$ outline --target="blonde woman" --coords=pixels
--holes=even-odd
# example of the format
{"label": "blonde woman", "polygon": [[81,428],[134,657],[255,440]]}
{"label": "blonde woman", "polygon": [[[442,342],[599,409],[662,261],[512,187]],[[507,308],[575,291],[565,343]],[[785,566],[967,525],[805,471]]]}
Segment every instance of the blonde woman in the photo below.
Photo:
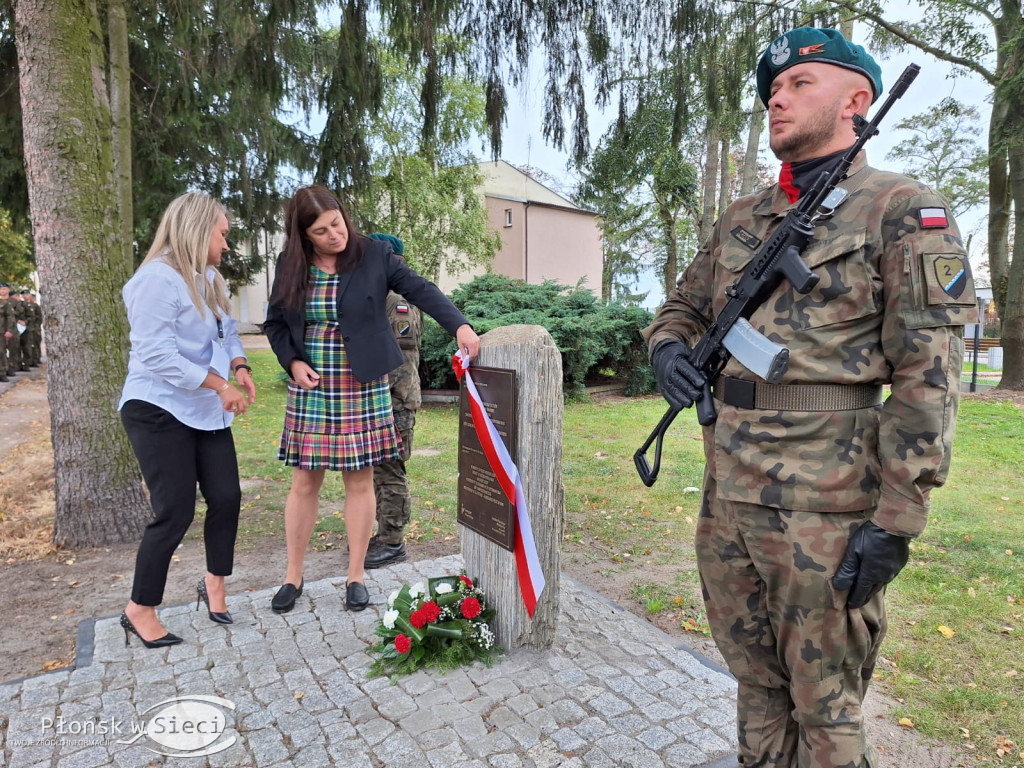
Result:
{"label": "blonde woman", "polygon": [[[230,428],[234,416],[243,414],[255,398],[255,388],[234,321],[230,317],[226,284],[217,269],[227,248],[228,220],[224,206],[205,194],[191,192],[172,201],[165,212],[144,262],[122,290],[131,329],[131,348],[128,371],[119,406],[121,418],[150,493],[154,517],[145,530],[138,552],[131,598],[120,618],[127,645],[131,631],[150,649],[182,643],[182,638],[165,631],[155,612],[162,599],[171,557],[194,518],[196,483],[208,505],[204,531],[207,571],[197,585],[197,600],[205,600],[210,619],[218,623],[233,623],[226,606],[224,577],[231,574],[241,496],[236,455]],[[230,383],[232,372],[242,392]]]}

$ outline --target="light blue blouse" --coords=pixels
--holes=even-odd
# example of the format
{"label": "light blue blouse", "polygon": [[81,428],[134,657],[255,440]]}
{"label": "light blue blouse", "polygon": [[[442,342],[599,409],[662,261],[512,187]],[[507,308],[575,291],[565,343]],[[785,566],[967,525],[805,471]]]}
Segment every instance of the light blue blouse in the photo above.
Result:
{"label": "light blue blouse", "polygon": [[[118,408],[133,399],[145,401],[166,410],[186,426],[208,431],[230,427],[234,415],[223,409],[221,399],[216,392],[200,386],[210,370],[229,380],[231,360],[245,356],[234,320],[228,316],[217,319],[208,307],[203,318],[194,305],[182,276],[166,263],[154,261],[140,267],[123,288],[122,293],[130,325],[131,348],[127,375]],[[207,271],[207,290],[212,290],[213,269]]]}

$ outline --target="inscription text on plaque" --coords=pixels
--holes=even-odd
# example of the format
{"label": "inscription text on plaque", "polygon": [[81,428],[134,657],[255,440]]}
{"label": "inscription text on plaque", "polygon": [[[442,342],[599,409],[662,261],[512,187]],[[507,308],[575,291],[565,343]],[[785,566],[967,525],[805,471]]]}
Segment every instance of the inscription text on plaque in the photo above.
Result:
{"label": "inscription text on plaque", "polygon": [[[514,509],[498,482],[482,449],[474,428],[468,395],[464,386],[460,398],[458,505],[457,522],[510,551],[514,549]],[[514,370],[472,366],[470,372],[485,408],[504,443],[512,460],[516,463],[516,374]]]}

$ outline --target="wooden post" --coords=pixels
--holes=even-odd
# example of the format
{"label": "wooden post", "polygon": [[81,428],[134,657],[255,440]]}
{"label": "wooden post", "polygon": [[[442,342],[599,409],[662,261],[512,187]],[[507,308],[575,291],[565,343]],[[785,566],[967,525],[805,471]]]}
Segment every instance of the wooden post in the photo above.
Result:
{"label": "wooden post", "polygon": [[493,329],[482,336],[479,358],[475,362],[481,366],[515,370],[517,382],[517,425],[518,449],[512,458],[519,469],[539,558],[546,582],[532,619],[528,615],[520,593],[514,554],[465,527],[461,527],[461,546],[467,574],[478,579],[488,599],[496,609],[494,627],[496,642],[507,650],[518,647],[547,648],[552,644],[557,627],[560,584],[560,548],[564,525],[564,493],[561,470],[563,406],[561,356],[552,338],[544,327],[532,325],[514,325]]}

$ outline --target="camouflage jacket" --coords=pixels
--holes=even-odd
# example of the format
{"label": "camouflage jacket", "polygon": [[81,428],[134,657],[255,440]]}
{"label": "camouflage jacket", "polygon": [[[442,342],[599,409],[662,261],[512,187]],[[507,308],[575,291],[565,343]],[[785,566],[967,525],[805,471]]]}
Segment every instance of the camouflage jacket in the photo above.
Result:
{"label": "camouflage jacket", "polygon": [[[926,527],[929,491],[945,483],[958,406],[963,350],[963,324],[978,321],[974,287],[961,239],[944,198],[913,179],[868,167],[862,152],[842,184],[851,194],[830,218],[820,220],[803,258],[821,280],[809,294],[801,295],[785,280],[750,319],[753,326],[792,353],[782,384],[813,383],[891,385],[891,391],[881,407],[839,411],[773,411],[739,408],[716,401],[718,421],[704,430],[706,461],[723,499],[787,509],[825,512],[873,509],[873,521],[888,531],[916,537]],[[777,185],[734,202],[715,225],[710,241],[701,248],[644,334],[651,351],[663,339],[681,339],[692,346],[726,302],[725,288],[739,278],[755,252],[793,206]],[[733,358],[722,374],[752,381],[757,377]]]}
{"label": "camouflage jacket", "polygon": [[41,307],[36,303],[25,303],[26,315],[26,323],[28,330],[37,332],[41,331],[42,323],[42,316]]}
{"label": "camouflage jacket", "polygon": [[0,336],[7,332],[17,333],[17,321],[16,312],[11,299],[0,299]]}
{"label": "camouflage jacket", "polygon": [[419,309],[409,303],[400,295],[394,292],[389,292],[386,304],[387,316],[403,354],[404,363],[388,373],[393,410],[419,410],[421,403],[420,377],[418,372],[422,334],[422,315]]}
{"label": "camouflage jacket", "polygon": [[16,318],[18,322],[26,323],[27,319],[29,313],[27,309],[27,303],[20,299],[13,299],[9,301],[13,307]]}

